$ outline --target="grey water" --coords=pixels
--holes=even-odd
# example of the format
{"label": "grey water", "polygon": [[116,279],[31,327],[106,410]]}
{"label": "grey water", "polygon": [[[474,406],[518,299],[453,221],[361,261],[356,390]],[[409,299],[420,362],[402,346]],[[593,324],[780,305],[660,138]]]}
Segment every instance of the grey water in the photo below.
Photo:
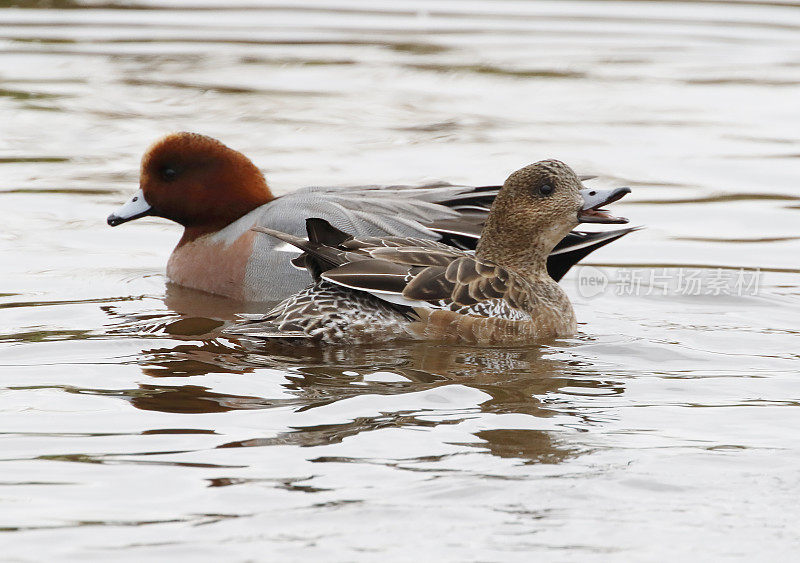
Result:
{"label": "grey water", "polygon": [[[0,2],[0,543],[3,560],[169,560],[476,561],[621,561],[789,559],[800,547],[797,530],[800,451],[800,5],[790,2],[527,2],[516,0],[226,2],[63,2]],[[259,350],[219,336],[217,329],[248,306],[165,284],[164,265],[181,232],[175,224],[147,218],[110,230],[104,218],[137,188],[140,155],[159,136],[182,129],[211,135],[252,157],[277,194],[312,184],[412,183],[437,180],[476,184],[496,184],[517,168],[543,158],[558,157],[602,187],[630,185],[634,192],[613,208],[645,228],[595,253],[563,281],[581,323],[577,337],[524,348],[471,348],[426,343],[342,349]]]}

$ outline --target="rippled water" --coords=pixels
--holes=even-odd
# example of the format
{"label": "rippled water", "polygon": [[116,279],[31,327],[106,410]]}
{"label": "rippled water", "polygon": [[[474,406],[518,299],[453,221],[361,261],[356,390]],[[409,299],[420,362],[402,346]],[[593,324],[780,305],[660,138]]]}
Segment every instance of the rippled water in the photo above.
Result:
{"label": "rippled water", "polygon": [[[0,372],[0,542],[5,560],[65,559],[354,560],[529,561],[532,554],[548,560],[787,559],[796,555],[800,450],[800,263],[800,7],[787,3],[428,1],[242,3],[197,0],[190,5],[141,2],[134,6],[51,3],[69,9],[0,9]],[[218,328],[246,306],[165,285],[164,264],[180,233],[176,226],[150,218],[109,230],[104,217],[136,187],[139,157],[150,141],[175,129],[207,133],[252,156],[279,194],[307,184],[397,183],[439,179],[480,184],[500,182],[510,171],[540,158],[559,157],[602,186],[632,185],[634,193],[614,208],[648,228],[605,248],[564,280],[581,323],[579,336],[536,348],[488,349],[421,344],[353,349],[257,351],[218,336]]]}

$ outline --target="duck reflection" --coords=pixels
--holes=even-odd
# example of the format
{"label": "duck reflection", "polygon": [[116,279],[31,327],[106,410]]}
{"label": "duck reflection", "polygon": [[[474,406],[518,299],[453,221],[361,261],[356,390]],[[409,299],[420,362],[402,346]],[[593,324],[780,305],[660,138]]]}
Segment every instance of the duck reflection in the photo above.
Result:
{"label": "duck reflection", "polygon": [[234,410],[259,409],[299,404],[299,401],[280,399],[272,399],[242,395],[221,394],[211,391],[206,387],[193,385],[175,386],[141,385],[137,392],[129,394],[129,399],[132,405],[142,410],[176,413],[195,414],[224,412]]}
{"label": "duck reflection", "polygon": [[557,444],[554,438],[548,433],[543,431],[530,429],[494,429],[476,432],[475,436],[483,441],[460,444],[485,449],[492,455],[503,458],[524,459],[526,464],[535,463],[544,463],[555,464],[584,452],[576,449]]}
{"label": "duck reflection", "polygon": [[[224,300],[211,300],[211,310],[198,305],[198,300],[184,290],[177,292],[181,299],[168,299],[171,310],[158,317],[125,321],[129,325],[144,322],[160,327],[166,345],[142,350],[138,358],[143,373],[154,378],[153,382],[121,393],[134,406],[143,410],[190,414],[287,407],[293,412],[303,412],[357,396],[409,394],[456,384],[482,391],[490,397],[473,407],[438,416],[436,410],[397,410],[330,424],[294,427],[278,434],[230,442],[217,446],[223,448],[287,445],[309,447],[333,444],[358,434],[388,428],[428,428],[460,423],[480,413],[521,414],[542,418],[568,413],[576,418],[576,424],[588,422],[582,408],[569,408],[569,396],[583,391],[588,395],[623,393],[623,386],[585,363],[563,358],[570,352],[541,346],[518,348],[480,348],[423,342],[346,348],[273,345],[259,347],[220,337],[220,327],[240,309]],[[523,459],[527,463],[557,463],[582,452],[557,440],[551,432],[527,429],[491,429],[475,432],[476,440],[455,444],[475,448],[498,457]],[[197,383],[204,375],[231,374],[254,377],[265,376],[263,369],[278,370],[282,376],[281,387],[285,392],[278,398],[220,392]],[[159,378],[192,377],[191,385],[158,384]],[[365,461],[322,457],[312,461]]]}
{"label": "duck reflection", "polygon": [[[288,351],[283,349],[224,353],[227,348],[209,341],[196,344],[180,344],[170,348],[143,351],[143,357],[154,361],[142,366],[144,372],[153,375],[183,376],[206,373],[234,373],[258,375],[260,366],[284,371],[283,388],[293,396],[288,399],[218,393],[206,387],[195,385],[142,385],[130,402],[137,408],[164,412],[207,413],[234,410],[289,407],[298,413],[360,395],[385,395],[417,392],[453,384],[461,384],[487,393],[491,398],[475,406],[477,412],[501,414],[517,413],[538,417],[548,417],[564,412],[563,399],[557,411],[547,400],[550,395],[562,395],[564,387],[576,392],[615,394],[624,391],[621,385],[600,377],[589,368],[546,357],[541,349],[468,349],[417,343],[404,346],[344,350],[319,348]],[[428,428],[459,423],[474,416],[473,411],[460,416],[436,417],[435,411],[399,410],[337,423],[296,427],[267,437],[258,437],[221,444],[221,448],[291,445],[302,447],[331,445],[358,434],[388,428]],[[476,448],[498,457],[523,459],[527,463],[557,463],[581,453],[577,448],[559,443],[550,432],[527,429],[492,429],[475,432],[476,440],[455,444]],[[369,378],[375,372],[388,372],[400,377],[386,381]],[[360,459],[315,458],[319,462],[364,462]],[[575,409],[576,424],[586,417]]]}

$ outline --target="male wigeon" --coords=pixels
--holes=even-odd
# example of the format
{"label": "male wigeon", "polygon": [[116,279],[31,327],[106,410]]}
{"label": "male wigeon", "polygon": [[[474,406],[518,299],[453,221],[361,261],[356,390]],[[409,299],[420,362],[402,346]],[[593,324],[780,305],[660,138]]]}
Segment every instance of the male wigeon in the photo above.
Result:
{"label": "male wigeon", "polygon": [[307,220],[308,240],[260,226],[253,228],[304,250],[293,262],[308,269],[316,283],[283,301],[264,316],[248,315],[243,323],[228,329],[228,333],[250,337],[328,343],[358,343],[399,339],[426,339],[485,344],[519,344],[575,334],[576,318],[567,294],[547,272],[547,258],[559,242],[580,222],[618,223],[627,221],[598,208],[623,197],[630,189],[586,190],[571,168],[557,160],[544,160],[518,170],[507,179],[492,206],[474,254],[439,242],[412,237],[376,237],[356,238],[333,227],[322,219]]}
{"label": "male wigeon", "polygon": [[[333,188],[308,187],[277,198],[273,196],[261,172],[246,156],[207,136],[183,132],[169,135],[159,140],[146,151],[141,161],[140,188],[129,201],[107,218],[109,225],[114,226],[145,216],[155,216],[173,220],[184,227],[184,232],[167,263],[167,277],[173,283],[244,301],[278,301],[306,287],[312,281],[305,270],[292,267],[288,260],[298,253],[294,248],[270,237],[257,237],[252,227],[262,226],[296,236],[305,236],[305,218],[315,217],[324,219],[339,229],[359,237],[383,237],[404,236],[441,241],[469,250],[474,249],[482,227],[499,186],[470,187],[449,185]],[[575,263],[593,251],[627,233],[628,229],[602,233],[567,232],[548,258],[547,265],[552,277],[557,280]]]}

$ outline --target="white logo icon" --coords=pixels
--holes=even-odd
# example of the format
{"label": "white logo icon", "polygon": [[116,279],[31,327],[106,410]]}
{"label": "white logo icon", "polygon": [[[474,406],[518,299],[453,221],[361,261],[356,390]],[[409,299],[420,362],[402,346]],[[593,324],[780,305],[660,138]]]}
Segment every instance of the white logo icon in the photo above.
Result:
{"label": "white logo icon", "polygon": [[578,293],[581,297],[588,298],[594,297],[604,292],[608,285],[609,280],[607,275],[604,271],[592,266],[583,266],[578,269],[576,280],[576,284]]}

